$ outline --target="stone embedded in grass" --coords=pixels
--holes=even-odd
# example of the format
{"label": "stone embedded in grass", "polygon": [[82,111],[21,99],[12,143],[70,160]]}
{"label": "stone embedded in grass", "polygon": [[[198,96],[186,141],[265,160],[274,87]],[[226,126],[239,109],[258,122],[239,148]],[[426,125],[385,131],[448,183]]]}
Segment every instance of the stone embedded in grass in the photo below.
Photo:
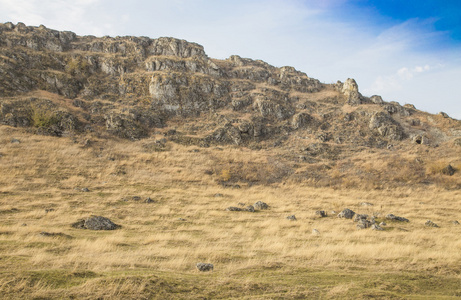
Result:
{"label": "stone embedded in grass", "polygon": [[355,212],[347,208],[345,209],[341,212],[338,215],[339,219],[340,218],[352,219],[354,217],[355,213]]}
{"label": "stone embedded in grass", "polygon": [[70,239],[73,237],[71,236],[60,232],[58,233],[51,233],[43,231],[44,232],[40,232],[40,235],[48,237],[61,237],[65,238]]}
{"label": "stone embedded in grass", "polygon": [[254,205],[255,209],[262,210],[264,210],[269,209],[269,205],[264,202],[260,201],[256,202]]}
{"label": "stone embedded in grass", "polygon": [[144,202],[147,203],[154,203],[155,201],[149,197],[147,198],[146,198]]}
{"label": "stone embedded in grass", "polygon": [[386,217],[386,219],[398,221],[403,222],[409,222],[409,220],[403,217],[396,216],[392,214],[388,214]]}
{"label": "stone embedded in grass", "polygon": [[81,229],[98,230],[113,230],[121,228],[121,226],[114,223],[109,219],[101,216],[93,216],[86,219],[80,220],[75,223],[72,224],[72,227]]}
{"label": "stone embedded in grass", "polygon": [[327,213],[324,211],[316,211],[315,214],[316,215],[320,217],[321,218],[327,217]]}
{"label": "stone embedded in grass", "polygon": [[371,230],[381,231],[385,230],[383,228],[378,225],[374,224],[371,226]]}
{"label": "stone embedded in grass", "polygon": [[460,225],[460,223],[456,220],[455,220],[451,222],[453,225]]}
{"label": "stone embedded in grass", "polygon": [[374,204],[367,202],[362,202],[358,204],[361,206],[374,206]]}
{"label": "stone embedded in grass", "polygon": [[288,216],[285,218],[291,221],[296,221],[297,220],[295,216],[296,215],[290,215],[292,216]]}
{"label": "stone embedded in grass", "polygon": [[358,223],[357,224],[357,228],[360,229],[365,229],[371,227],[372,223],[369,221],[365,219],[359,219]]}
{"label": "stone embedded in grass", "polygon": [[250,212],[254,212],[255,210],[254,206],[250,205],[246,207],[245,210],[246,211]]}
{"label": "stone embedded in grass", "polygon": [[197,263],[196,266],[197,269],[202,272],[213,271],[214,267],[214,265],[210,263]]}
{"label": "stone embedded in grass", "polygon": [[90,190],[89,189],[85,187],[86,188],[82,188],[81,191],[84,192],[89,192]]}
{"label": "stone embedded in grass", "polygon": [[385,226],[388,225],[384,222],[382,222],[378,225],[381,226]]}
{"label": "stone embedded in grass", "polygon": [[425,226],[431,227],[435,227],[438,228],[439,226],[430,220],[428,220],[425,222]]}
{"label": "stone embedded in grass", "polygon": [[241,211],[244,209],[237,207],[231,207],[233,206],[226,208],[226,211]]}
{"label": "stone embedded in grass", "polygon": [[315,229],[313,229],[312,232],[313,235],[320,235],[320,234],[319,230]]}
{"label": "stone embedded in grass", "polygon": [[11,139],[11,143],[15,144],[19,144],[20,142],[20,140],[13,138]]}
{"label": "stone embedded in grass", "polygon": [[451,176],[455,173],[455,169],[449,164],[449,165],[442,169],[441,172],[442,174]]}
{"label": "stone embedded in grass", "polygon": [[366,220],[368,219],[368,215],[366,214],[355,214],[354,217],[354,222],[357,222],[361,220]]}

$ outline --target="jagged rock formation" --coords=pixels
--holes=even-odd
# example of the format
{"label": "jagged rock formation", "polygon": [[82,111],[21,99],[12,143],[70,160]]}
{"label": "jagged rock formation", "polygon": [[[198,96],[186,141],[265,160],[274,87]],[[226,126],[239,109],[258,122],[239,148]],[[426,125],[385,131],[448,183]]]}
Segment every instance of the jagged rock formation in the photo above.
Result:
{"label": "jagged rock formation", "polygon": [[[262,61],[232,56],[225,60],[212,59],[207,56],[203,47],[197,44],[172,38],[122,37],[109,37],[79,36],[71,32],[48,29],[44,26],[33,27],[22,24],[0,23],[0,123],[12,126],[35,128],[37,133],[57,136],[85,132],[105,132],[123,138],[135,140],[147,137],[155,130],[174,126],[177,130],[168,138],[178,143],[206,146],[218,144],[253,145],[265,141],[270,144],[281,145],[294,137],[312,141],[305,150],[308,156],[336,159],[345,145],[385,148],[407,139],[421,145],[436,145],[460,135],[460,122],[449,118],[434,116],[418,111],[411,105],[402,106],[396,102],[386,102],[377,94],[369,98],[362,95],[354,79],[347,79],[344,83],[324,84],[291,67],[274,67]],[[202,121],[193,126],[184,126],[176,120],[193,120],[198,117]]]}

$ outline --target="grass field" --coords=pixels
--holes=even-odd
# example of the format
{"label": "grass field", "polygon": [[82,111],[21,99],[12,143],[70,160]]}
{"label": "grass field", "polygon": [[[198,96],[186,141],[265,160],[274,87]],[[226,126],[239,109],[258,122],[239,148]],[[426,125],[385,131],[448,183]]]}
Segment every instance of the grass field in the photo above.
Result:
{"label": "grass field", "polygon": [[[6,299],[298,299],[317,298],[346,299],[350,298],[405,299],[453,299],[461,297],[461,226],[451,222],[461,219],[461,190],[454,188],[460,181],[459,172],[452,177],[434,176],[440,181],[447,180],[448,185],[420,185],[404,184],[390,188],[364,188],[357,184],[358,176],[346,188],[315,186],[308,180],[280,180],[270,184],[247,184],[276,173],[283,177],[285,166],[267,165],[268,157],[277,156],[276,152],[230,147],[197,148],[168,143],[165,151],[152,151],[147,140],[136,142],[96,139],[86,142],[84,137],[56,138],[29,134],[23,130],[0,126],[0,297]],[[357,212],[376,216],[378,222],[385,221],[384,231],[358,230],[354,221],[337,218],[335,214],[347,207]],[[92,215],[108,217],[123,228],[113,231],[92,231],[73,228],[70,224]],[[404,177],[405,165],[395,166],[380,153],[368,153],[360,167],[371,172],[381,166],[401,171],[400,176]],[[252,213],[225,211],[228,206],[250,205],[262,200],[270,205],[270,209]],[[439,167],[434,163],[421,168],[416,176],[431,176]],[[194,267],[197,262],[214,263],[214,272],[200,272]],[[218,183],[237,177],[242,171],[248,180],[244,182],[237,181],[226,187]],[[384,220],[389,213],[410,219],[409,223]],[[315,210],[326,210],[329,215],[325,218],[317,218]],[[428,219],[438,224],[440,229],[424,226]],[[254,164],[255,168],[233,167],[239,163],[243,166]],[[290,215],[296,215],[297,221],[285,219]],[[360,202],[369,202],[374,206],[360,206]],[[344,174],[338,173],[336,177],[344,181]],[[339,170],[325,170],[333,175]],[[148,196],[154,203],[144,203]],[[11,143],[12,138],[18,139],[20,143]],[[321,234],[312,234],[316,228]],[[41,232],[55,233],[47,236]]]}

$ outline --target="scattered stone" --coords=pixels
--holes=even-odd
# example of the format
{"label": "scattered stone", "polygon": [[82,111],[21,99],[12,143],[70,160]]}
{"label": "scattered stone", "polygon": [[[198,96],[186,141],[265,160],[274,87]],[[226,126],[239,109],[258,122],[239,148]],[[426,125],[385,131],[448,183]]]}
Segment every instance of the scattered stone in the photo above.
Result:
{"label": "scattered stone", "polygon": [[255,210],[254,206],[250,205],[246,207],[245,210],[250,212],[254,212]]}
{"label": "scattered stone", "polygon": [[316,211],[315,214],[316,215],[320,217],[321,218],[327,217],[327,213],[324,211]]}
{"label": "scattered stone", "polygon": [[68,239],[72,238],[72,236],[64,234],[65,233],[51,233],[43,231],[43,232],[40,233],[40,235],[48,237],[59,237],[68,238]]}
{"label": "scattered stone", "polygon": [[178,221],[186,221],[186,219],[182,218],[178,218]]}
{"label": "scattered stone", "polygon": [[139,196],[133,196],[132,199],[134,201],[140,201],[141,199],[141,197]]}
{"label": "scattered stone", "polygon": [[368,219],[368,215],[366,214],[355,214],[354,217],[354,222],[357,222],[361,220],[366,220]]}
{"label": "scattered stone", "polygon": [[441,170],[442,174],[452,176],[455,172],[455,170],[450,164]]}
{"label": "scattered stone", "polygon": [[247,204],[241,202],[239,202],[238,205],[243,207]]}
{"label": "scattered stone", "polygon": [[360,229],[365,229],[371,227],[371,222],[365,219],[360,219],[357,224],[357,228]]}
{"label": "scattered stone", "polygon": [[230,207],[226,208],[226,211],[241,211],[244,209],[237,207]]}
{"label": "scattered stone", "polygon": [[89,189],[85,187],[86,188],[82,188],[81,191],[84,192],[89,192],[90,190]]}
{"label": "scattered stone", "polygon": [[456,225],[460,225],[460,223],[456,220],[455,220],[451,222],[453,223],[451,224]]}
{"label": "scattered stone", "polygon": [[320,235],[320,233],[317,229],[313,229],[312,232],[313,235]]}
{"label": "scattered stone", "polygon": [[360,202],[359,205],[362,206],[374,206],[374,204],[367,202]]}
{"label": "scattered stone", "polygon": [[45,208],[45,213],[47,213],[55,211],[55,209],[53,208],[47,208],[46,210]]}
{"label": "scattered stone", "polygon": [[147,198],[146,198],[144,202],[147,203],[154,203],[155,201],[149,197]]}
{"label": "scattered stone", "polygon": [[19,144],[20,142],[20,140],[18,139],[12,138],[11,141],[11,143],[15,144]]}
{"label": "scattered stone", "polygon": [[384,222],[382,222],[378,225],[381,226],[386,226],[388,225]]}
{"label": "scattered stone", "polygon": [[340,218],[352,219],[355,214],[355,212],[347,208],[345,209],[341,212],[338,215],[339,219]]}
{"label": "scattered stone", "polygon": [[409,222],[409,220],[405,218],[393,215],[394,214],[388,214],[386,217],[386,219],[398,221],[403,222]]}
{"label": "scattered stone", "polygon": [[81,229],[100,230],[113,230],[121,228],[121,226],[114,223],[109,219],[101,216],[93,216],[86,219],[80,220],[72,224],[72,227]]}
{"label": "scattered stone", "polygon": [[438,228],[439,226],[430,220],[428,220],[425,222],[425,226],[431,227],[435,227]]}
{"label": "scattered stone", "polygon": [[256,202],[254,205],[255,209],[262,210],[264,210],[269,209],[269,205],[264,202],[260,201]]}
{"label": "scattered stone", "polygon": [[295,216],[296,215],[290,215],[292,216],[288,216],[285,218],[291,221],[296,221],[297,220]]}
{"label": "scattered stone", "polygon": [[220,193],[218,193],[213,196],[215,197],[223,197],[224,195]]}
{"label": "scattered stone", "polygon": [[20,225],[23,227],[28,226],[26,223],[24,223]]}
{"label": "scattered stone", "polygon": [[383,228],[378,225],[374,224],[371,226],[371,230],[381,231],[385,230]]}
{"label": "scattered stone", "polygon": [[201,272],[213,271],[214,267],[214,265],[210,263],[197,263],[196,266],[197,269]]}

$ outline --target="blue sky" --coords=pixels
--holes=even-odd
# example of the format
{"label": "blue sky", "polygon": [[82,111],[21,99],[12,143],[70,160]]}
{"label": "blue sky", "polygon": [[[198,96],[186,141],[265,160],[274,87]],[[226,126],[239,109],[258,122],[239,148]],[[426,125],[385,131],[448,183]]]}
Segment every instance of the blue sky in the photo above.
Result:
{"label": "blue sky", "polygon": [[367,96],[379,94],[387,101],[413,104],[419,109],[433,113],[443,111],[456,118],[461,119],[461,91],[458,87],[461,76],[461,0],[379,0],[235,0],[231,1],[207,0],[72,0],[0,0],[0,22],[23,22],[28,25],[37,26],[43,24],[50,28],[73,31],[80,35],[130,35],[155,37],[170,36],[202,44],[210,57],[224,59],[234,54],[255,59],[261,59],[277,67],[290,65],[323,82],[330,83],[349,78],[355,78],[362,93]]}

